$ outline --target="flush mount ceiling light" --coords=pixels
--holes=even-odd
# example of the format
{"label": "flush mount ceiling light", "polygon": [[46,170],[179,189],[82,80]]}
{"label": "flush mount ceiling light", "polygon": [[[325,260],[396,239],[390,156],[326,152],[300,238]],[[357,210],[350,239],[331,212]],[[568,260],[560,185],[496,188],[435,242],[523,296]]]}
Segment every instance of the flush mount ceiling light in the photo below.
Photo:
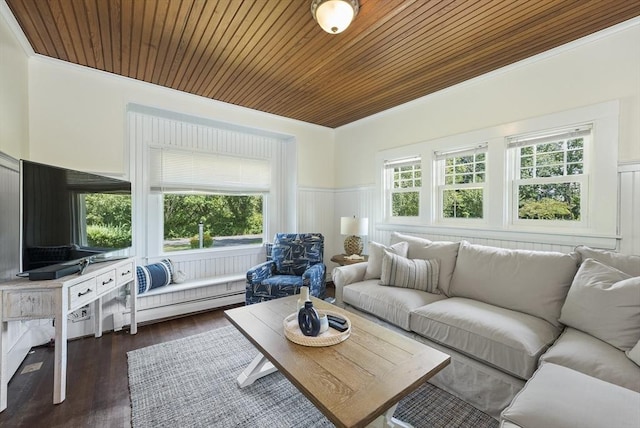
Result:
{"label": "flush mount ceiling light", "polygon": [[335,34],[340,33],[348,27],[359,11],[359,4],[358,0],[312,0],[311,7],[311,14],[323,30],[331,34]]}

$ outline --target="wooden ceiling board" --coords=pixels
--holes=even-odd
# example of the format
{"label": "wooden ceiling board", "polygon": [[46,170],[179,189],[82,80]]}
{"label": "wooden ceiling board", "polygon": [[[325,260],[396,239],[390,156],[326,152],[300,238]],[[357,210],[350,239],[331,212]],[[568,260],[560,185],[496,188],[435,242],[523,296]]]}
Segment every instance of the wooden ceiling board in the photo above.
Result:
{"label": "wooden ceiling board", "polygon": [[36,53],[221,101],[329,127],[338,127],[473,78],[633,18],[640,16],[640,2],[627,0],[360,0],[360,12],[347,30],[339,35],[330,35],[321,30],[310,14],[310,0],[274,0],[253,2],[234,0],[5,0]]}

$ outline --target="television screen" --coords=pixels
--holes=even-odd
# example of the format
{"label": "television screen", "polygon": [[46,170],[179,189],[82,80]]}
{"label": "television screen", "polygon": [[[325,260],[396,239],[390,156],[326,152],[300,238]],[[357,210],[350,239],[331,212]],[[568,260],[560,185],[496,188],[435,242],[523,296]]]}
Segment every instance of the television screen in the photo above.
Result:
{"label": "television screen", "polygon": [[21,269],[25,271],[52,265],[76,261],[124,249],[131,246],[131,182],[89,173],[21,160]]}

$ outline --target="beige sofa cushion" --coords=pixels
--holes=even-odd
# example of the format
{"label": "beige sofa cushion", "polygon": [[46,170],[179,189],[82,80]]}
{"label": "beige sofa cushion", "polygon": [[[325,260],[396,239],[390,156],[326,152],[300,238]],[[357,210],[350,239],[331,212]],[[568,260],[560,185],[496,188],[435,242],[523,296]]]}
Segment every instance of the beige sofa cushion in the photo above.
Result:
{"label": "beige sofa cushion", "polygon": [[344,302],[361,310],[367,312],[408,331],[410,315],[411,311],[417,308],[442,299],[447,298],[443,295],[435,294],[413,289],[383,286],[378,284],[378,280],[369,280],[353,284],[343,288],[343,298]]}
{"label": "beige sofa cushion", "polygon": [[364,278],[366,280],[373,279],[377,279],[381,277],[381,271],[384,252],[386,250],[404,257],[408,256],[407,255],[408,244],[404,242],[394,244],[388,247],[376,242],[372,241],[369,244],[369,257]]}
{"label": "beige sofa cushion", "polygon": [[539,318],[469,299],[452,297],[418,308],[411,314],[410,321],[411,330],[433,341],[452,348],[471,357],[489,364],[522,379],[528,379],[535,370],[539,358],[558,336],[560,331],[549,323]]}
{"label": "beige sofa cushion", "polygon": [[502,419],[522,427],[564,428],[570,427],[591,428],[613,427],[620,428],[637,428],[640,424],[640,394],[630,390],[555,364],[544,363],[501,415]]}
{"label": "beige sofa cushion", "polygon": [[604,264],[615,268],[633,277],[640,276],[640,256],[636,255],[627,255],[611,251],[595,249],[584,246],[578,246],[574,249],[580,256],[582,261],[591,258]]}
{"label": "beige sofa cushion", "polygon": [[620,350],[590,335],[575,329],[568,327],[552,347],[541,357],[541,361],[560,365],[617,385],[640,392],[640,368],[635,364]]}
{"label": "beige sofa cushion", "polygon": [[578,267],[578,255],[555,252],[515,250],[471,244],[463,240],[460,244],[458,256],[449,291],[451,296],[464,297],[477,300],[539,317],[557,326],[561,308]]}
{"label": "beige sofa cushion", "polygon": [[451,279],[456,263],[459,245],[457,242],[435,241],[394,232],[392,233],[390,241],[392,244],[400,242],[408,242],[408,248],[406,257],[412,259],[433,259],[438,260],[440,269],[438,283],[438,287],[445,295],[449,296],[449,291]]}
{"label": "beige sofa cushion", "polygon": [[630,350],[640,340],[640,277],[632,277],[621,271],[592,259],[585,259],[581,265],[574,279],[561,312],[560,322],[590,334],[624,351]]}

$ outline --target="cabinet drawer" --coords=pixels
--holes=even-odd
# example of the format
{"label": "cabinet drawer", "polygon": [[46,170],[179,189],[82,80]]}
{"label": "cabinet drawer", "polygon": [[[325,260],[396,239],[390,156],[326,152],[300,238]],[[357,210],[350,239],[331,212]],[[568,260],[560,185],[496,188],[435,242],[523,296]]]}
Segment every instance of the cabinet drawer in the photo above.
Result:
{"label": "cabinet drawer", "polygon": [[2,321],[21,320],[44,318],[54,317],[56,304],[55,299],[56,291],[31,291],[27,292],[15,291],[4,291],[4,311]]}
{"label": "cabinet drawer", "polygon": [[73,310],[86,304],[96,299],[97,295],[96,283],[96,279],[95,277],[74,285],[69,288],[69,310]]}
{"label": "cabinet drawer", "polygon": [[133,261],[128,263],[117,268],[116,277],[116,281],[118,286],[128,283],[134,279],[135,270]]}
{"label": "cabinet drawer", "polygon": [[114,269],[97,277],[96,282],[97,280],[97,292],[99,296],[115,288],[116,286],[116,270]]}

